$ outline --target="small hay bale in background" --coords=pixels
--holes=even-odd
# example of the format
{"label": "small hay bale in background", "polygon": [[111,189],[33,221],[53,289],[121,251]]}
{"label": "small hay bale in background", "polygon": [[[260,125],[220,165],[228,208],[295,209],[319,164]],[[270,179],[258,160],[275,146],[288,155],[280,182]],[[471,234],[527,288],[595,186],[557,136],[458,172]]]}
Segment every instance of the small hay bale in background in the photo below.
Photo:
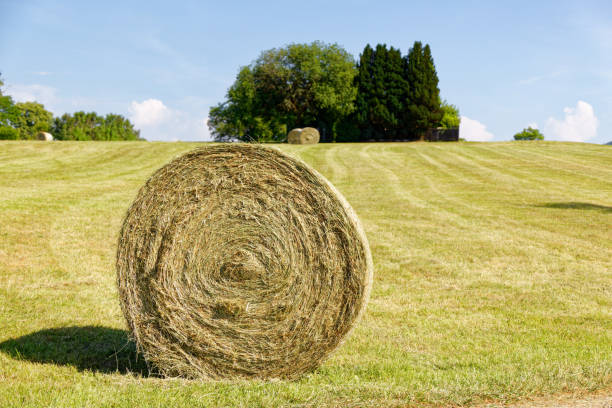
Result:
{"label": "small hay bale in background", "polygon": [[314,144],[318,143],[320,139],[320,135],[317,129],[311,127],[307,127],[302,129],[297,128],[290,131],[287,138],[287,142],[290,144]]}
{"label": "small hay bale in background", "polygon": [[302,130],[301,128],[297,128],[292,130],[288,133],[287,139],[287,143],[292,144],[298,144],[299,142],[299,136]]}
{"label": "small hay bale in background", "polygon": [[53,136],[49,133],[40,131],[42,132],[38,132],[36,136],[36,140],[43,141],[52,141],[54,140]]}
{"label": "small hay bale in background", "polygon": [[117,279],[122,308],[133,337],[147,360],[164,375],[214,379],[245,377],[266,378],[295,378],[313,369],[341,343],[364,310],[370,291],[373,267],[367,240],[356,215],[342,195],[321,175],[304,163],[273,149],[247,144],[222,144],[199,149],[179,157],[157,171],[140,190],[125,219],[119,238],[117,257]]}

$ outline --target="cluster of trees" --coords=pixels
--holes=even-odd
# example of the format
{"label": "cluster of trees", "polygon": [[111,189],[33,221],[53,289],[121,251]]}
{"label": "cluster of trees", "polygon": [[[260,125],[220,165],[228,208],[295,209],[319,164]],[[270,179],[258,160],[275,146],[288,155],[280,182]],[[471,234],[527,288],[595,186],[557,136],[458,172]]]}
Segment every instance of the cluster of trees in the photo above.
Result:
{"label": "cluster of trees", "polygon": [[430,47],[416,41],[406,57],[397,49],[378,44],[375,48],[366,46],[357,64],[349,53],[336,44],[314,43],[308,44],[292,44],[282,48],[265,51],[251,65],[242,67],[233,85],[229,88],[226,101],[212,108],[209,114],[209,127],[214,138],[219,141],[236,139],[246,141],[283,141],[291,128],[311,126],[320,129],[322,141],[356,141],[374,139],[422,139],[429,128],[441,127],[459,127],[459,113],[456,107],[441,101],[437,75]]}
{"label": "cluster of trees", "polygon": [[29,102],[13,103],[10,96],[1,95],[2,102],[0,102],[0,139],[4,139],[15,140],[19,139],[28,140],[35,139],[38,132],[49,130],[53,116],[50,112],[46,110],[42,104],[35,102]]}
{"label": "cluster of trees", "polygon": [[373,48],[367,45],[361,55],[356,68],[358,73],[355,82],[357,93],[354,113],[344,120],[343,132],[340,136],[343,140],[396,139],[423,139],[428,129],[439,127],[459,127],[459,113],[456,107],[441,101],[437,75],[430,47],[417,41],[406,56],[402,56],[400,50],[380,44]]}
{"label": "cluster of trees", "polygon": [[265,51],[251,65],[241,68],[235,82],[227,92],[227,101],[211,108],[209,115],[209,127],[214,138],[219,141],[235,139],[246,141],[279,141],[286,137],[287,131],[293,128],[310,126],[317,127],[324,133],[333,127],[339,120],[353,111],[356,92],[353,81],[355,75],[354,62],[352,56],[336,44],[329,45],[319,42],[308,44],[292,44],[284,48]]}
{"label": "cluster of trees", "polygon": [[34,140],[39,132],[50,132],[57,140],[140,140],[140,131],[136,130],[129,120],[120,115],[114,114],[108,114],[104,117],[100,116],[94,112],[77,112],[72,115],[67,114],[54,118],[52,113],[46,110],[43,105],[37,102],[23,102],[15,103],[10,96],[2,94],[1,87],[3,83],[0,78],[0,139],[17,140]]}
{"label": "cluster of trees", "polygon": [[94,112],[87,112],[80,111],[73,114],[65,114],[60,117],[55,118],[50,131],[57,140],[87,140],[102,141],[125,140],[140,140],[140,131],[134,128],[133,124],[129,120],[122,116],[117,114],[107,114],[104,118]]}
{"label": "cluster of trees", "polygon": [[33,139],[39,131],[48,131],[53,116],[50,112],[46,111],[40,103],[32,102],[14,103],[11,97],[2,93],[3,82],[0,78],[0,139]]}

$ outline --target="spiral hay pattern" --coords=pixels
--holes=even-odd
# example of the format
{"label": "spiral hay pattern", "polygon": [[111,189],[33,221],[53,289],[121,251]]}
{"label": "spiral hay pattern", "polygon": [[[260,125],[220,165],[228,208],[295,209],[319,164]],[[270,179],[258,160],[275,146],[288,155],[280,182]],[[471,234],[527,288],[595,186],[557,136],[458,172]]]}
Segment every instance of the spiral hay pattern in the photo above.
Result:
{"label": "spiral hay pattern", "polygon": [[313,369],[340,344],[365,308],[372,280],[372,261],[367,241],[357,217],[347,202],[328,181],[307,165],[276,150],[255,145],[225,144],[195,150],[176,159],[160,169],[142,187],[127,214],[120,234],[117,257],[118,286],[123,311],[134,339],[147,360],[163,375],[213,379],[245,377],[268,378],[295,378]]}
{"label": "spiral hay pattern", "polygon": [[287,142],[290,144],[314,144],[318,143],[320,139],[320,135],[317,129],[311,127],[307,127],[302,129],[298,128],[294,129],[290,131],[287,138]]}

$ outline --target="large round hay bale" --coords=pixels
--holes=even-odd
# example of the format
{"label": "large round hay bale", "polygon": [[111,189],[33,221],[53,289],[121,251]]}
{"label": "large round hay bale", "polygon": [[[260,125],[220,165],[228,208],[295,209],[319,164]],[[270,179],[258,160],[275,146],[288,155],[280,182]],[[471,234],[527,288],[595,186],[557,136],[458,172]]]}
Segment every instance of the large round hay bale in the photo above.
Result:
{"label": "large round hay bale", "polygon": [[288,135],[287,142],[291,144],[314,144],[318,143],[320,139],[320,135],[317,129],[311,127],[307,127],[302,129],[293,129]]}
{"label": "large round hay bale", "polygon": [[147,360],[164,375],[215,379],[243,377],[274,378],[294,378],[314,368],[341,343],[365,308],[372,281],[372,261],[367,241],[356,215],[342,195],[321,175],[304,163],[273,149],[247,144],[222,144],[199,149],[179,157],[157,171],[141,189],[127,213],[119,238],[117,258],[118,285],[122,308],[133,337]]}

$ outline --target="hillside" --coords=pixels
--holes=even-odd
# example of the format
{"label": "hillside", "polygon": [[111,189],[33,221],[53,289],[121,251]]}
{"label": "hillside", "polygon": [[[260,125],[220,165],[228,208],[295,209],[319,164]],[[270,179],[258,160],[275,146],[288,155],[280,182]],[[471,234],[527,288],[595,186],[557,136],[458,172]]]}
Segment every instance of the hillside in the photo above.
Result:
{"label": "hillside", "polygon": [[138,189],[152,172],[175,156],[202,145],[183,143],[102,142],[1,142],[0,147],[0,407],[182,406],[375,405],[479,405],[563,393],[581,394],[612,388],[612,157],[608,146],[571,143],[426,143],[279,145],[280,149],[302,158],[331,180],[358,212],[370,242],[375,266],[374,288],[365,317],[346,342],[318,370],[299,381],[211,383],[149,377],[127,336],[116,293],[114,262],[117,236],[123,216]]}

